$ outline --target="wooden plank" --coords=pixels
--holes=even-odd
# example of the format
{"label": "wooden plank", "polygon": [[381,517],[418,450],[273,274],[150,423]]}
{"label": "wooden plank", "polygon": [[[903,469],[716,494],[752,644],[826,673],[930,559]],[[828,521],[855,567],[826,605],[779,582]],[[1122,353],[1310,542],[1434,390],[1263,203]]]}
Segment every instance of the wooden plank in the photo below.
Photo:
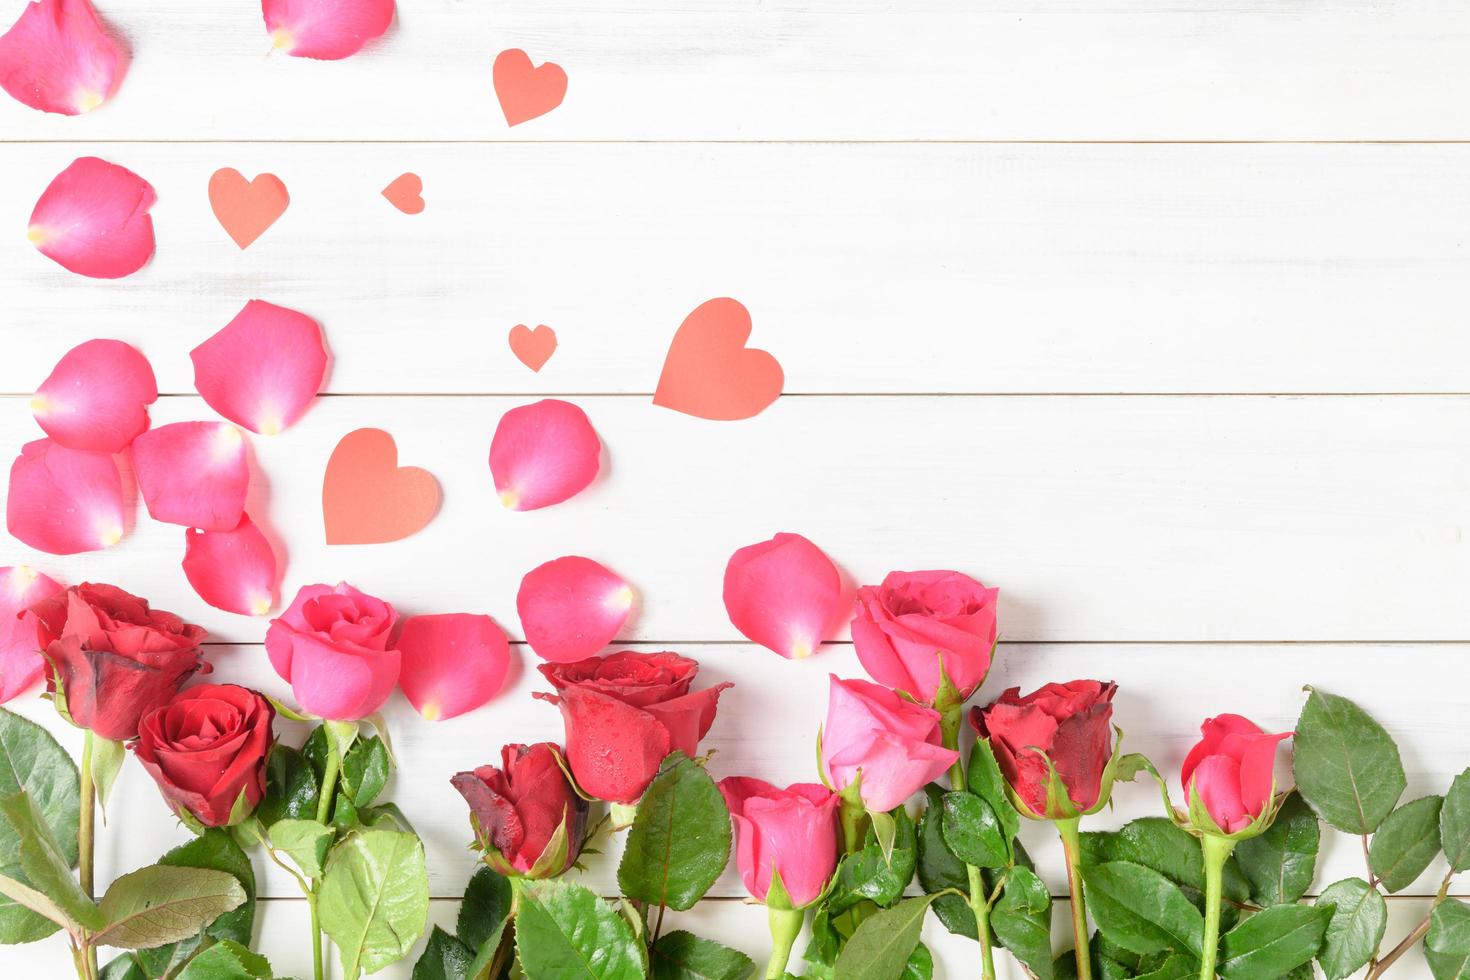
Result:
{"label": "wooden plank", "polygon": [[[45,116],[6,99],[0,102],[0,132],[13,139],[661,139],[1068,139],[1464,139],[1468,130],[1455,108],[1470,98],[1470,69],[1462,55],[1470,36],[1470,13],[1448,0],[1414,0],[1387,8],[1362,0],[1277,4],[1243,0],[1184,5],[1155,0],[1120,0],[1105,9],[1071,0],[1027,4],[1009,0],[933,0],[895,5],[879,0],[788,0],[784,2],[651,0],[615,8],[580,0],[514,0],[489,6],[442,0],[403,0],[396,25],[381,44],[344,62],[320,63],[273,54],[256,4],[222,7],[183,0],[110,0],[98,6],[133,49],[133,69],[113,104],[80,120]],[[567,68],[571,89],[563,106],[542,118],[508,130],[490,87],[494,54],[518,46]],[[3,0],[0,21],[9,25],[25,0]]]}
{"label": "wooden plank", "polygon": [[[1459,319],[1459,287],[1470,268],[1462,243],[1470,213],[1469,146],[498,145],[142,144],[0,145],[0,228],[22,229],[44,185],[77,155],[97,152],[142,174],[156,186],[157,258],[138,275],[111,282],[81,278],[44,259],[18,231],[0,237],[1,392],[31,393],[67,348],[102,334],[132,341],[151,356],[165,392],[193,392],[188,352],[256,296],[306,311],[322,322],[333,351],[332,392],[652,392],[678,324],[705,299],[729,294],[747,304],[756,325],[750,342],[780,357],[789,393],[1018,392],[1462,392],[1470,338]],[[293,196],[285,217],[242,254],[215,221],[205,197],[209,174],[223,166],[281,175]],[[538,375],[512,358],[505,337],[515,323],[552,325],[562,346]],[[381,188],[406,169],[424,177],[427,211],[406,217],[378,196]]]}

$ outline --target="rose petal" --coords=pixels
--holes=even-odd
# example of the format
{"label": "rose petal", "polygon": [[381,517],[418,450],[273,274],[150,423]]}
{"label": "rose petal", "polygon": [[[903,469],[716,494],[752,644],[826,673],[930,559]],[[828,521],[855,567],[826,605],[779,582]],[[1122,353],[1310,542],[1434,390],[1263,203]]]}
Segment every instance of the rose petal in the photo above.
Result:
{"label": "rose petal", "polygon": [[593,655],[610,643],[629,617],[634,597],[632,589],[617,575],[598,563],[584,557],[568,556],[538,566],[523,578],[517,597],[517,609],[527,641],[535,652],[544,659],[560,663],[570,663]]}
{"label": "rose petal", "polygon": [[534,510],[567,500],[591,484],[598,472],[601,442],[584,412],[576,406],[565,401],[547,399],[510,410],[501,418],[492,441],[489,463],[495,487],[503,504],[511,510]]}
{"label": "rose petal", "polygon": [[79,157],[53,180],[39,198],[30,218],[28,237],[40,252],[70,271],[93,278],[114,279],[130,275],[143,267],[153,255],[155,247],[153,227],[148,211],[157,199],[153,188],[141,177],[124,168],[95,157]]}
{"label": "rose petal", "polygon": [[23,615],[31,605],[61,593],[63,587],[48,577],[27,566],[0,567],[0,703],[7,702],[39,682],[44,671],[45,662],[41,653],[40,622],[33,616]]}
{"label": "rose petal", "polygon": [[89,0],[36,0],[25,7],[16,23],[0,39],[0,87],[21,103],[43,111],[68,115],[80,115],[97,107],[114,95],[127,68],[127,53],[106,33]]}
{"label": "rose petal", "polygon": [[124,535],[124,514],[121,476],[111,455],[66,449],[45,438],[27,443],[11,466],[7,508],[7,529],[21,541],[43,552],[63,555],[102,549],[116,544]]}
{"label": "rose petal", "polygon": [[261,0],[264,19],[275,47],[292,56],[326,60],[338,60],[349,56],[386,32],[394,17],[394,0]]}
{"label": "rose petal", "polygon": [[150,515],[156,520],[209,531],[230,531],[240,524],[248,491],[249,471],[244,437],[234,425],[221,422],[183,422],[169,424],[146,432],[133,442],[132,455],[139,488]]}
{"label": "rose petal", "polygon": [[236,527],[227,531],[187,529],[186,534],[186,550],[182,565],[186,577],[200,598],[213,607],[241,615],[261,616],[267,614],[274,604],[274,590],[277,574],[276,560],[269,542],[247,515],[242,514]]}
{"label": "rose petal", "polygon": [[484,705],[502,689],[509,667],[509,648],[506,636],[489,616],[466,614],[418,615],[405,620],[397,646],[402,655],[399,685],[414,708],[428,721],[452,718]]}
{"label": "rose petal", "polygon": [[315,398],[325,376],[327,355],[320,326],[307,315],[260,300],[250,300],[228,325],[191,351],[196,388],[207,403],[222,416],[251,431],[267,435],[275,435],[299,419]]}
{"label": "rose petal", "polygon": [[841,580],[835,565],[816,545],[800,535],[779,532],[770,540],[738,549],[727,563],[724,581],[724,601],[731,623],[746,637],[789,659],[802,659],[814,651],[836,621],[842,607]]}
{"label": "rose petal", "polygon": [[149,427],[147,406],[158,399],[157,384],[149,362],[138,350],[121,341],[98,338],[81,344],[65,353],[32,397],[31,409],[38,424],[53,441],[66,448],[103,453],[118,453]]}

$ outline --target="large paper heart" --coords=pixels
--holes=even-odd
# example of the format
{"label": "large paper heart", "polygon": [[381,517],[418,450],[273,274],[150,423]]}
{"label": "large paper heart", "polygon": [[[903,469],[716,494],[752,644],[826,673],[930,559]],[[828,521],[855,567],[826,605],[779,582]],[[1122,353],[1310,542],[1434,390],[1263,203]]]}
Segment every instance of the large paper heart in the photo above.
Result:
{"label": "large paper heart", "polygon": [[671,343],[654,397],[654,404],[697,417],[716,420],[735,420],[753,417],[771,404],[781,393],[784,380],[783,370],[775,357],[763,350],[745,348],[753,326],[747,308],[732,298],[716,298],[702,304],[686,317]]}
{"label": "large paper heart", "polygon": [[545,114],[560,105],[565,96],[568,83],[567,74],[558,64],[548,62],[534,68],[528,55],[522,49],[509,49],[500,53],[494,62],[492,73],[494,87],[508,125],[513,126]]}
{"label": "large paper heart", "polygon": [[327,544],[362,544],[392,542],[409,536],[426,526],[436,513],[442,496],[436,478],[419,467],[397,467],[397,449],[393,437],[383,430],[366,428],[353,431],[342,438],[328,461],[323,483],[322,500]]}
{"label": "large paper heart", "polygon": [[539,372],[557,348],[557,336],[551,326],[539,325],[533,330],[522,324],[518,324],[509,331],[508,343],[515,356],[526,366],[534,372]]}
{"label": "large paper heart", "polygon": [[273,174],[266,173],[258,175],[254,180],[248,180],[238,171],[232,168],[221,168],[210,177],[208,192],[209,199],[216,218],[241,250],[245,249],[263,234],[285,211],[289,203],[289,195],[283,182]]}

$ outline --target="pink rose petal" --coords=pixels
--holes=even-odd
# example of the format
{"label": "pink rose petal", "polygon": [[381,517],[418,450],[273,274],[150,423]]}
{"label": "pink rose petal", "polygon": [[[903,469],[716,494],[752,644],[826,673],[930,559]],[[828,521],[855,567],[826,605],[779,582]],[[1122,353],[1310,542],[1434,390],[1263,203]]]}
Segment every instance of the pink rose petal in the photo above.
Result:
{"label": "pink rose petal", "polygon": [[292,56],[326,60],[338,60],[356,53],[366,44],[385,33],[394,17],[394,0],[261,0],[264,19],[275,47]]}
{"label": "pink rose petal", "polygon": [[0,87],[25,105],[48,112],[70,115],[82,114],[96,108],[112,96],[120,84],[127,67],[127,53],[107,34],[88,0],[36,0],[25,7],[16,23],[0,39]]}
{"label": "pink rose petal", "polygon": [[501,418],[492,441],[489,463],[495,486],[503,504],[511,510],[534,510],[567,500],[588,486],[598,474],[601,443],[585,413],[572,403],[548,399],[510,410]]}
{"label": "pink rose petal", "polygon": [[222,416],[251,431],[267,435],[275,435],[299,419],[315,397],[326,374],[327,354],[319,325],[307,315],[260,300],[250,300],[225,327],[191,351],[197,390],[209,405]]}
{"label": "pink rose petal", "polygon": [[66,449],[45,438],[27,443],[11,466],[7,508],[7,529],[20,541],[43,552],[63,555],[102,549],[116,544],[123,537],[125,524],[121,476],[111,455]]}
{"label": "pink rose petal", "polygon": [[501,691],[509,669],[509,645],[505,635],[489,616],[468,614],[417,615],[405,621],[397,645],[402,657],[399,685],[414,708],[428,721],[451,719],[481,706]]}
{"label": "pink rose petal", "polygon": [[31,215],[27,237],[41,253],[72,272],[93,278],[114,279],[130,275],[143,267],[153,255],[155,247],[153,227],[148,211],[157,199],[151,184],[127,169],[95,157],[81,157],[54,178],[39,199]]}
{"label": "pink rose petal", "polygon": [[242,514],[236,527],[227,531],[186,530],[186,548],[182,566],[185,576],[198,595],[210,606],[239,615],[265,616],[274,604],[274,591],[277,575],[275,556],[265,536],[246,514]]}
{"label": "pink rose petal", "polygon": [[157,384],[149,362],[138,350],[123,342],[107,338],[84,342],[66,353],[35,393],[30,406],[38,424],[54,442],[67,448],[104,453],[118,453],[149,426],[147,407],[158,398]]}
{"label": "pink rose petal", "polygon": [[34,616],[23,615],[29,607],[62,591],[63,587],[48,577],[26,566],[0,567],[0,703],[7,702],[36,684],[43,675],[45,662],[40,650],[42,645],[38,633],[39,622]]}
{"label": "pink rose petal", "polygon": [[610,643],[629,617],[634,599],[633,590],[617,575],[598,563],[583,557],[569,556],[556,559],[535,568],[523,578],[517,597],[517,609],[527,641],[535,652],[545,660],[561,663],[571,663],[594,655]]}
{"label": "pink rose petal", "polygon": [[834,564],[816,545],[800,535],[779,532],[770,540],[738,549],[727,563],[724,581],[724,602],[731,622],[744,636],[791,660],[809,656],[826,637],[842,612],[842,591],[840,575]]}
{"label": "pink rose petal", "polygon": [[144,433],[133,442],[132,455],[139,489],[150,514],[156,520],[209,531],[229,532],[241,524],[249,483],[249,469],[244,435],[234,425],[224,422],[182,422],[165,425]]}

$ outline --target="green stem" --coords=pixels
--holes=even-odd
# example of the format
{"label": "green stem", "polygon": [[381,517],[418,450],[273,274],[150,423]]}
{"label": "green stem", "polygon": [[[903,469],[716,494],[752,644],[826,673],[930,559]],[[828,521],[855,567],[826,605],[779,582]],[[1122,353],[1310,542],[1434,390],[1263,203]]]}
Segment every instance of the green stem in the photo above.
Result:
{"label": "green stem", "polygon": [[[317,809],[316,818],[318,823],[326,824],[330,815],[341,763],[340,755],[335,746],[327,755]],[[317,906],[317,890],[320,883],[313,878],[308,895],[308,902],[310,907],[313,950],[314,980],[323,980],[325,972],[324,968],[323,939],[319,921]]]}
{"label": "green stem", "polygon": [[[94,735],[91,729],[85,730],[80,770],[80,804],[78,829],[79,879],[82,891],[90,898],[94,898],[95,789],[92,772],[92,762],[94,747]],[[98,973],[97,951],[89,942],[82,951],[88,978],[96,977]]]}
{"label": "green stem", "polygon": [[844,796],[839,807],[839,815],[843,838],[843,847],[846,854],[856,853],[862,849],[865,835],[864,821],[868,818],[861,800],[850,800]]}
{"label": "green stem", "polygon": [[773,947],[765,975],[766,980],[780,980],[784,977],[794,943],[803,925],[805,914],[803,910],[781,909],[768,906],[768,921],[773,943]]}
{"label": "green stem", "polygon": [[324,964],[322,934],[319,921],[315,886],[307,894],[310,917],[313,951],[313,970],[314,980],[324,980]]}
{"label": "green stem", "polygon": [[942,712],[940,724],[943,747],[957,752],[957,758],[948,771],[951,791],[962,791],[966,789],[966,783],[962,757],[958,754],[959,742],[959,734],[963,724],[964,711],[961,703]]}
{"label": "green stem", "polygon": [[1207,833],[1202,838],[1205,880],[1205,921],[1200,976],[1201,980],[1214,980],[1219,941],[1223,876],[1223,868],[1235,846],[1236,841],[1220,836]]}
{"label": "green stem", "polygon": [[982,980],[995,980],[996,976],[989,924],[990,907],[985,890],[981,870],[975,866],[967,866],[969,882],[969,906],[975,917],[977,932],[981,953]]}
{"label": "green stem", "polygon": [[1060,819],[1054,821],[1063,844],[1066,862],[1074,937],[1074,955],[1076,963],[1078,980],[1091,980],[1091,968],[1086,909],[1081,872],[1081,859],[1079,826],[1080,818],[1076,818]]}

